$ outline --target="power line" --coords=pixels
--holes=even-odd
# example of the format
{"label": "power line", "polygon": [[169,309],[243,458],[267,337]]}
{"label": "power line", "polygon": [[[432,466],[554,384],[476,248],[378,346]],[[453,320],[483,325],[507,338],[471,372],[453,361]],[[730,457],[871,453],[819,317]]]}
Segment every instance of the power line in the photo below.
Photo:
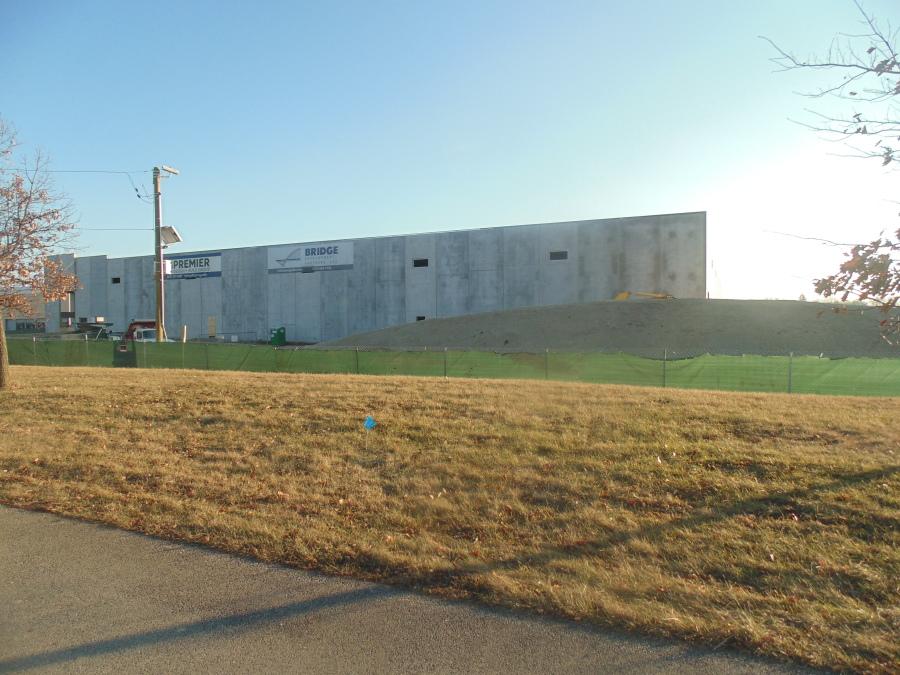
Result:
{"label": "power line", "polygon": [[138,199],[147,204],[151,204],[150,195],[141,193],[132,178],[132,174],[141,174],[152,173],[148,170],[137,170],[133,171],[117,170],[88,170],[84,169],[74,170],[56,170],[35,168],[31,171],[40,171],[44,173],[62,173],[85,174],[100,174],[125,175],[128,179]]}
{"label": "power line", "polygon": [[44,173],[90,173],[113,174],[126,174],[149,173],[151,172],[148,170],[136,170],[132,171],[116,170],[61,170],[39,169],[31,169],[34,170],[39,170]]}
{"label": "power line", "polygon": [[[127,173],[125,174],[129,181],[138,199],[145,203],[150,204],[153,202],[149,200],[149,195],[145,194],[143,196],[136,186],[130,174]],[[146,194],[146,188],[145,191]]]}
{"label": "power line", "polygon": [[74,230],[75,229],[87,231],[151,231],[155,228],[90,228],[75,226]]}

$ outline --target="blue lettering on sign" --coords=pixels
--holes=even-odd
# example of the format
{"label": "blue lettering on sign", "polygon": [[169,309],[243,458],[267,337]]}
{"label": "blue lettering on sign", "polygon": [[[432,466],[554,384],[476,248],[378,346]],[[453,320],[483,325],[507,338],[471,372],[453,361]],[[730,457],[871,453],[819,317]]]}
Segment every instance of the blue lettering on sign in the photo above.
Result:
{"label": "blue lettering on sign", "polygon": [[338,253],[339,247],[337,246],[329,246],[325,247],[307,247],[305,250],[305,256],[313,256],[330,255],[334,255]]}

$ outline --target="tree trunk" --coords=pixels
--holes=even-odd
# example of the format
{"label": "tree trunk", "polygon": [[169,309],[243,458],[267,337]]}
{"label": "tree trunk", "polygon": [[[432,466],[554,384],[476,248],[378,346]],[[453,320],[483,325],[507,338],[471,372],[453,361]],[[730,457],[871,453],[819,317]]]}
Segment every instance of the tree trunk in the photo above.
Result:
{"label": "tree trunk", "polygon": [[10,378],[5,326],[5,321],[2,309],[0,309],[0,390],[7,388],[9,386]]}

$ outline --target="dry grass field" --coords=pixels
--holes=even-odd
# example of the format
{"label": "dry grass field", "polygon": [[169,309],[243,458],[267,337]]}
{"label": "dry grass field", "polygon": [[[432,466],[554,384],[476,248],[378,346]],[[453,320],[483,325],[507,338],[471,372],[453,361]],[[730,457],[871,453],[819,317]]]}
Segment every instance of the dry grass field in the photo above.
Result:
{"label": "dry grass field", "polygon": [[[872,672],[898,672],[900,653],[900,400],[679,391],[545,382],[16,367],[13,389],[0,393],[0,503],[59,513],[307,568],[399,584],[446,597],[464,598],[793,659],[815,665]],[[366,442],[361,421],[369,413],[380,422]]]}

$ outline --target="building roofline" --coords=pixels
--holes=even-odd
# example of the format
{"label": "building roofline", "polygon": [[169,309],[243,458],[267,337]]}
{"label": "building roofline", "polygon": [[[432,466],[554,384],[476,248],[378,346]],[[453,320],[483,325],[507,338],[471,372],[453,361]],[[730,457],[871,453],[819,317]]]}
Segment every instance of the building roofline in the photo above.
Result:
{"label": "building roofline", "polygon": [[[400,237],[423,236],[492,230],[553,225],[575,225],[585,223],[591,223],[636,220],[676,216],[702,215],[706,216],[707,210],[695,211],[649,214],[634,216],[622,216],[606,218],[597,218],[561,221],[553,221],[519,224],[478,227],[394,234],[299,241],[292,241],[223,248],[182,251],[173,252],[172,256],[195,255],[215,253],[245,249],[266,248],[278,246],[296,246],[323,241],[346,242],[396,238]],[[153,257],[153,252],[145,254],[110,257],[106,255],[107,259],[120,260]],[[83,256],[81,258],[104,257],[103,254]]]}

